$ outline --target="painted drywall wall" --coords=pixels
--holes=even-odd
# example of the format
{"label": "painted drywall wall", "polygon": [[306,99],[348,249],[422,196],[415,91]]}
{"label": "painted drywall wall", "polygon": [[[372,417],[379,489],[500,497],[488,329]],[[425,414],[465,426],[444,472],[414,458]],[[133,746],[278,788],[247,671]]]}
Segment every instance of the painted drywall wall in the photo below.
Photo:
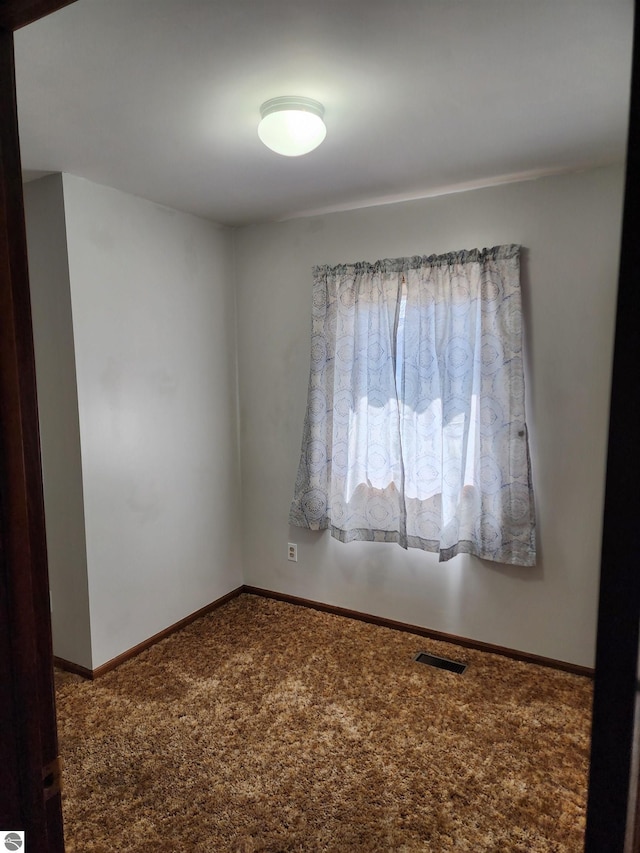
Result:
{"label": "painted drywall wall", "polygon": [[54,654],[85,667],[91,667],[91,644],[78,409],[62,177],[58,173],[27,184],[24,190],[40,432],[49,574],[52,608],[52,634]]}
{"label": "painted drywall wall", "polygon": [[[244,228],[236,234],[236,262],[245,583],[590,667],[594,658],[608,406],[623,190],[623,168],[612,167],[406,203]],[[287,517],[297,468],[306,400],[309,363],[312,266],[482,247],[516,242],[524,247],[522,276],[526,331],[527,410],[538,521],[539,561],[535,568],[506,567],[463,555],[440,565],[435,555],[381,543],[339,543],[328,534],[289,527]],[[288,541],[298,543],[298,562],[287,561]]]}
{"label": "painted drywall wall", "polygon": [[232,232],[211,223],[66,174],[63,180],[79,412],[93,668],[103,664],[242,584],[239,532],[239,472],[236,409],[235,317]]}

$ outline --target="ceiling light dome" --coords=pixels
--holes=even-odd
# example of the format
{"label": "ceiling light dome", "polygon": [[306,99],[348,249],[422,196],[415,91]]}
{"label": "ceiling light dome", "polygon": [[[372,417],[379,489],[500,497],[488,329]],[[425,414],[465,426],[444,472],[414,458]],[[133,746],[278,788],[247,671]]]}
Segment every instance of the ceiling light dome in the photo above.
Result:
{"label": "ceiling light dome", "polygon": [[260,107],[261,121],[258,127],[259,138],[268,148],[284,156],[298,156],[309,152],[319,146],[326,136],[326,128],[323,120],[324,108],[322,104],[310,98],[284,96],[270,99]]}

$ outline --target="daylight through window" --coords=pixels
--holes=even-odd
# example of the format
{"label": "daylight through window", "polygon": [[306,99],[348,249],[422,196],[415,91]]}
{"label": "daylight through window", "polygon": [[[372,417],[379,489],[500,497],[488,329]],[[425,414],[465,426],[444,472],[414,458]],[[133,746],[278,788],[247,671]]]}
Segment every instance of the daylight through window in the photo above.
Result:
{"label": "daylight through window", "polygon": [[535,517],[525,414],[518,246],[499,246],[491,249],[314,268],[311,362],[309,391],[300,462],[289,522],[312,529],[328,529],[340,541],[363,540],[382,541],[437,552],[442,561],[464,552],[499,562],[535,565]]}

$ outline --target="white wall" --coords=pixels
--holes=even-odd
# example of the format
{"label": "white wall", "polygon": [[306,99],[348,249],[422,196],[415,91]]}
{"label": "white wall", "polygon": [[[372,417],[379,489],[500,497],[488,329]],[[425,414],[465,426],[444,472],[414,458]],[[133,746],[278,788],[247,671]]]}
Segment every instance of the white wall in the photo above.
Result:
{"label": "white wall", "polygon": [[54,654],[85,667],[91,668],[91,644],[77,393],[62,179],[60,174],[43,178],[26,185],[24,191],[38,398],[50,589],[52,604],[52,633]]}
{"label": "white wall", "polygon": [[[243,582],[575,663],[593,666],[608,403],[623,182],[622,168],[611,168],[424,200],[240,229],[235,235],[212,224],[70,176],[53,176],[26,186],[26,196],[53,614],[55,654],[93,669],[226,593]],[[434,555],[376,543],[340,544],[327,535],[288,527],[287,517],[298,460],[308,378],[312,265],[436,252],[513,242],[524,245],[523,284],[526,325],[528,416],[538,517],[540,561],[535,569],[508,567],[461,556],[441,566]],[[242,474],[242,530],[236,407],[234,280],[237,292]],[[299,562],[286,561],[287,541],[299,544]]]}
{"label": "white wall", "polygon": [[211,223],[65,174],[63,180],[77,381],[91,627],[93,669],[232,590],[242,583],[239,537],[239,471],[236,408],[235,322],[232,233]]}
{"label": "white wall", "polygon": [[[423,200],[245,228],[236,234],[236,269],[238,312],[244,565],[246,583],[582,665],[594,665],[601,521],[623,182],[622,168],[609,168]],[[539,531],[539,564],[533,569],[502,566],[463,555],[440,565],[435,555],[379,543],[338,543],[328,534],[289,528],[287,518],[298,462],[308,381],[312,266],[488,246],[516,242],[526,248],[523,270],[523,293],[526,321],[528,418]],[[286,561],[287,541],[298,542],[298,563]]]}

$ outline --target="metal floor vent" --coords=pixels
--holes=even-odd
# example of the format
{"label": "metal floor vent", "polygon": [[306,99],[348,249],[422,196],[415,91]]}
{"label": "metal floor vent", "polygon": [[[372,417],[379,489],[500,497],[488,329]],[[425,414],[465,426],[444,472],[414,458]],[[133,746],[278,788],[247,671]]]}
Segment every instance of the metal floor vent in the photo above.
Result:
{"label": "metal floor vent", "polygon": [[462,663],[431,655],[425,652],[420,652],[414,657],[414,661],[432,666],[433,667],[453,672],[457,674],[463,674],[468,665]]}

